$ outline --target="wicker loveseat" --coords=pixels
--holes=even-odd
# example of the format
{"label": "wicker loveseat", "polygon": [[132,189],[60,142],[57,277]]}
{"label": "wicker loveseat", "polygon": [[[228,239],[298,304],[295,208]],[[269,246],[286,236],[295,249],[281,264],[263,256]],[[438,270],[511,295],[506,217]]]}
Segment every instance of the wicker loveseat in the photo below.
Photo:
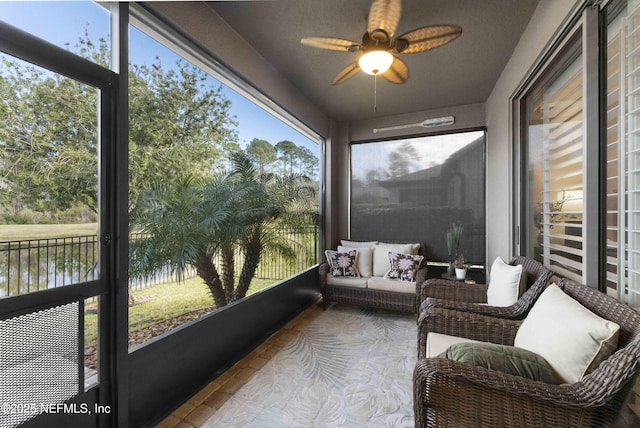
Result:
{"label": "wicker loveseat", "polygon": [[[416,427],[613,427],[627,394],[636,379],[640,360],[640,313],[602,293],[564,279],[558,285],[566,294],[597,315],[618,324],[620,328],[616,351],[591,372],[575,383],[554,385],[442,358],[419,359],[414,372],[414,406]],[[470,339],[507,345],[511,345],[523,320],[509,320],[447,309],[430,307],[422,318],[430,331]]]}
{"label": "wicker loveseat", "polygon": [[[329,302],[333,302],[413,313],[417,313],[419,291],[427,276],[427,269],[426,264],[418,269],[415,278],[415,282],[385,280],[382,271],[375,273],[375,268],[372,276],[366,275],[351,279],[332,278],[330,266],[325,262],[319,266],[319,279],[324,308]],[[405,244],[412,245],[418,253],[419,244]],[[349,244],[350,241],[342,241],[343,244]],[[401,244],[387,244],[391,245],[403,245]],[[385,246],[382,242],[380,245]]]}

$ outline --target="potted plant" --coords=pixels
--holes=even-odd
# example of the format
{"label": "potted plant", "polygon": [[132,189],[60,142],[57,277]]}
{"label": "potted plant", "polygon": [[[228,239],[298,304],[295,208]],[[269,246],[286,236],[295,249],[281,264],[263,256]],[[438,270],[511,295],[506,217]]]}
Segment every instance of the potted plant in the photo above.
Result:
{"label": "potted plant", "polygon": [[466,277],[467,270],[469,267],[469,265],[464,257],[464,255],[460,254],[456,257],[455,264],[455,268],[456,278],[460,280],[464,280]]}
{"label": "potted plant", "polygon": [[445,237],[449,258],[449,263],[447,273],[452,276],[454,272],[454,254],[457,256],[459,253],[459,247],[461,235],[463,230],[463,226],[455,223],[450,226],[449,230],[445,233]]}

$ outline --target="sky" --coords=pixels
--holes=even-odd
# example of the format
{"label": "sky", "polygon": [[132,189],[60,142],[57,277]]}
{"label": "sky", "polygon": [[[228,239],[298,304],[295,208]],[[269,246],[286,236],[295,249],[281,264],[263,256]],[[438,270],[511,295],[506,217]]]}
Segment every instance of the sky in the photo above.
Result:
{"label": "sky", "polygon": [[[67,48],[66,43],[72,48],[87,29],[91,40],[107,39],[109,31],[109,14],[104,8],[92,2],[78,1],[58,2],[0,1],[0,19],[14,26],[29,32],[54,44]],[[243,148],[254,138],[264,139],[275,145],[278,141],[289,140],[300,146],[308,147],[319,158],[319,148],[318,144],[265,111],[233,90],[223,85],[223,93],[232,103],[231,111],[238,123],[239,143]],[[130,62],[138,64],[150,66],[160,57],[163,68],[173,67],[180,56],[134,28],[130,34]],[[216,88],[222,84],[211,76],[208,80]]]}

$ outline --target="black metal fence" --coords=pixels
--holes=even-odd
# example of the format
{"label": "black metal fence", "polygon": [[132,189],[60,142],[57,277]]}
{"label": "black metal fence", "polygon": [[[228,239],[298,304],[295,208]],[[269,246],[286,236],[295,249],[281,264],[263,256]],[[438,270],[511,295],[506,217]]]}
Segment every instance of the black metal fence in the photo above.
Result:
{"label": "black metal fence", "polygon": [[84,236],[66,237],[13,241],[0,242],[0,297],[5,297],[19,295],[50,288],[54,288],[95,279],[98,275],[97,265],[98,255],[97,237],[93,234]]}
{"label": "black metal fence", "polygon": [[[0,298],[25,294],[45,289],[54,288],[97,279],[99,275],[98,268],[98,239],[96,235],[79,236],[26,240],[0,241]],[[267,251],[263,254],[261,262],[256,272],[255,278],[278,280],[291,276],[313,265],[317,261],[318,231],[317,226],[310,226],[302,232],[282,229],[298,255],[294,260],[288,260],[277,254]],[[175,277],[167,273],[159,273],[152,278],[134,281],[129,285],[134,289],[150,287],[156,284],[177,281]],[[243,261],[243,254],[238,250],[234,256],[238,272]],[[130,239],[137,239],[136,235],[132,234]],[[216,266],[220,266],[219,259]]]}

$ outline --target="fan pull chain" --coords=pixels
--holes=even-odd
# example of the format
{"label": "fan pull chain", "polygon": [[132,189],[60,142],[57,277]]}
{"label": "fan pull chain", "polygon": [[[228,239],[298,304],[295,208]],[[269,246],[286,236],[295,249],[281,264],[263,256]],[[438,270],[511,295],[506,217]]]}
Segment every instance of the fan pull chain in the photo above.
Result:
{"label": "fan pull chain", "polygon": [[378,112],[377,111],[377,74],[374,74],[374,113]]}

